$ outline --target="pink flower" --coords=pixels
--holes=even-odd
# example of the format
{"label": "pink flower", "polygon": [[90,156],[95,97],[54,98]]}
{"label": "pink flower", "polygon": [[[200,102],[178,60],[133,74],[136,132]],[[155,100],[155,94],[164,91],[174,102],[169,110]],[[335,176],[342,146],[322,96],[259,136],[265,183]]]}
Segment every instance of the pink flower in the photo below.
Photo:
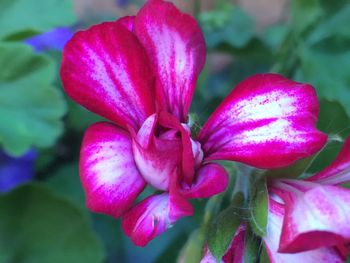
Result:
{"label": "pink flower", "polygon": [[267,233],[264,239],[271,262],[285,263],[294,262],[344,262],[349,253],[350,235],[350,190],[344,188],[338,185],[350,181],[350,137],[348,137],[335,161],[322,171],[304,180],[281,179],[272,181],[270,188],[271,195],[269,207],[269,219]]}
{"label": "pink flower", "polygon": [[[194,211],[187,199],[209,197],[224,190],[228,182],[227,172],[213,160],[232,160],[263,168],[280,167],[312,154],[323,146],[328,137],[315,129],[319,107],[315,91],[311,86],[294,82],[276,74],[256,75],[240,83],[228,96],[207,121],[197,138],[192,138],[188,122],[188,113],[198,76],[205,62],[206,50],[202,33],[197,23],[191,16],[181,13],[173,4],[159,0],[149,0],[135,17],[125,17],[115,22],[106,22],[77,33],[65,47],[61,69],[61,78],[66,92],[76,102],[111,121],[93,124],[86,132],[81,149],[80,173],[87,200],[87,206],[93,211],[123,218],[123,230],[138,245],[143,246],[182,217],[191,215]],[[149,197],[133,207],[134,202],[147,184],[163,192]]]}

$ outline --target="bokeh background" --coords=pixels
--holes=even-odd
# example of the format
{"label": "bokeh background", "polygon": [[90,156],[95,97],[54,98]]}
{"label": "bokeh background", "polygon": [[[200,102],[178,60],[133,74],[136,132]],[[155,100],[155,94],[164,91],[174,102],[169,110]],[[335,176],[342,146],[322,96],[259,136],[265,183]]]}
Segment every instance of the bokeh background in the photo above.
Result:
{"label": "bokeh background", "polygon": [[[83,134],[87,126],[102,119],[74,103],[63,93],[58,74],[62,48],[75,31],[86,28],[102,21],[113,21],[122,16],[136,14],[144,0],[0,0],[0,215],[0,263],[85,263],[114,262],[129,263],[140,262],[144,263],[197,262],[202,252],[203,238],[196,235],[211,208],[206,200],[195,201],[195,216],[182,219],[171,229],[144,248],[135,247],[122,233],[119,220],[102,215],[90,213],[85,207],[84,194],[79,181],[78,169],[79,149]],[[319,171],[333,159],[350,130],[350,0],[338,0],[178,0],[173,2],[181,9],[195,16],[203,30],[208,48],[207,62],[198,82],[191,111],[199,127],[220,102],[238,82],[255,73],[276,72],[299,81],[310,83],[315,87],[319,95],[321,108],[318,127],[330,135],[332,140],[320,154],[310,168],[310,172]],[[228,167],[233,175],[236,169]]]}

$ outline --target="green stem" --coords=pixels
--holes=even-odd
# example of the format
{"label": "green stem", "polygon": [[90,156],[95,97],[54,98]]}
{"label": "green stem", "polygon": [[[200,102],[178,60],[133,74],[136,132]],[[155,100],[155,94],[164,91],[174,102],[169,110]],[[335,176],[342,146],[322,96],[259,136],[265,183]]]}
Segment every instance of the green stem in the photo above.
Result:
{"label": "green stem", "polygon": [[250,178],[251,168],[247,166],[241,165],[240,165],[239,169],[237,169],[234,188],[232,192],[232,200],[239,193],[243,195],[245,201],[248,199],[250,186]]}

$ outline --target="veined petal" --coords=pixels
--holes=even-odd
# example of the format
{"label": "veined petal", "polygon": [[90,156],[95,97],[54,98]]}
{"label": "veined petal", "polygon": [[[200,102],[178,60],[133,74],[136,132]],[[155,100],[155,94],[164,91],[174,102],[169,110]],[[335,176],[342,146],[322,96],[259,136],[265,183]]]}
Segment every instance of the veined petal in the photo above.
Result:
{"label": "veined petal", "polygon": [[126,235],[130,237],[134,244],[138,246],[145,246],[150,241],[170,227],[180,218],[184,216],[190,216],[194,212],[192,207],[186,200],[177,197],[174,199],[168,194],[165,193],[160,195],[154,195],[149,197],[138,204],[123,216],[122,221],[122,227]]}
{"label": "veined petal", "polygon": [[260,74],[251,77],[240,83],[227,97],[211,116],[200,132],[198,139],[202,145],[206,160],[214,160],[221,159],[237,161],[261,168],[275,168],[288,165],[301,158],[306,157],[320,150],[327,140],[327,136],[315,129],[319,107],[315,91],[310,85],[293,82],[277,74]]}
{"label": "veined petal", "polygon": [[320,172],[313,176],[305,180],[314,181],[322,184],[335,185],[343,183],[350,181],[350,137],[348,137],[343,146],[340,152],[334,161],[330,165]]}
{"label": "veined petal", "polygon": [[326,247],[299,253],[290,254],[278,252],[279,243],[282,226],[283,219],[284,215],[284,207],[280,204],[270,198],[269,205],[268,222],[267,231],[267,235],[263,238],[267,251],[271,263],[294,263],[298,262],[319,263],[342,263],[343,261],[335,249]]}
{"label": "veined petal", "polygon": [[284,252],[292,253],[329,246],[343,246],[350,243],[350,190],[344,189],[340,187],[319,185],[315,184],[313,188],[304,192],[290,192],[282,197],[285,204],[285,214],[280,242],[279,251]]}
{"label": "veined petal", "polygon": [[[221,263],[244,263],[245,238],[246,230],[246,226],[242,223],[237,230],[233,237],[230,245],[224,256],[222,258],[220,262]],[[204,255],[200,263],[217,263],[217,261],[208,248],[208,246],[205,246]]]}
{"label": "veined petal", "polygon": [[225,169],[221,166],[217,164],[213,163],[209,163],[204,165],[197,170],[196,174],[195,179],[191,186],[189,186],[185,183],[183,183],[182,188],[182,194],[187,198],[207,198],[219,193],[223,191],[227,188],[229,180],[228,175]]}
{"label": "veined petal", "polygon": [[195,19],[189,15],[182,13],[171,3],[160,0],[149,0],[139,12],[136,17],[135,24],[135,31],[137,36],[147,51],[153,66],[154,72],[156,72],[156,90],[158,100],[162,109],[172,114],[178,118],[180,122],[186,122],[189,109],[198,76],[205,63],[206,50],[203,35]]}
{"label": "veined petal", "polygon": [[81,150],[80,161],[80,174],[82,182],[86,195],[88,208],[95,212],[97,212],[111,215],[115,217],[119,217],[132,206],[133,202],[145,186],[145,182],[136,167],[133,157],[131,139],[128,133],[112,124],[106,123],[97,123],[89,127],[85,134]]}
{"label": "veined petal", "polygon": [[64,88],[68,95],[78,103],[90,110],[124,127],[128,124],[137,130],[146,118],[150,115],[155,112],[155,108],[153,96],[153,75],[149,66],[149,61],[145,51],[135,36],[120,22],[106,22],[92,27],[85,31],[81,31],[75,34],[65,47],[63,53],[63,58],[60,73]]}

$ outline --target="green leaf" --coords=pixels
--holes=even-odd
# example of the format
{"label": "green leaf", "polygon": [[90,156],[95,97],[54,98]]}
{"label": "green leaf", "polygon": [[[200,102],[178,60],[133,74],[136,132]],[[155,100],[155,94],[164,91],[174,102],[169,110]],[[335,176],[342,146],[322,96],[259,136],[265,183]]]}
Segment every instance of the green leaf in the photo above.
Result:
{"label": "green leaf", "polygon": [[201,24],[208,48],[215,48],[218,44],[226,43],[234,47],[240,48],[246,45],[252,38],[254,34],[253,27],[253,22],[249,15],[245,13],[243,9],[240,8],[229,3],[221,3],[216,10],[208,12],[201,13],[199,17],[200,24]]}
{"label": "green leaf", "polygon": [[291,178],[297,178],[303,174],[309,167],[314,160],[316,156],[315,155],[307,158],[302,159],[287,167],[276,169],[271,170],[267,170],[264,175],[267,177]]}
{"label": "green leaf", "polygon": [[319,0],[294,0],[292,1],[291,2],[291,15],[292,27],[297,33],[301,33],[307,29],[319,19],[322,15],[322,9]]}
{"label": "green leaf", "polygon": [[343,144],[341,142],[337,141],[329,141],[324,148],[320,151],[308,170],[308,173],[315,173],[321,171],[327,166],[335,159],[341,148]]}
{"label": "green leaf", "polygon": [[91,112],[74,102],[70,100],[68,100],[68,108],[69,108],[66,120],[67,126],[71,129],[78,132],[83,132],[92,124],[96,122],[104,121],[107,120]]}
{"label": "green leaf", "polygon": [[299,80],[309,82],[316,88],[319,96],[332,101],[339,101],[344,107],[349,117],[350,115],[350,80],[349,76],[350,68],[350,50],[342,52],[340,49],[332,51],[332,47],[336,49],[334,41],[333,43],[328,43],[328,52],[316,48],[318,47],[308,48],[304,48],[299,51],[299,54],[301,62],[301,69],[295,77]]}
{"label": "green leaf", "polygon": [[350,119],[347,114],[344,107],[337,101],[333,101],[322,99],[320,102],[320,111],[319,115],[318,128],[324,132],[332,136],[338,136],[343,139],[344,139],[349,135],[350,131]]}
{"label": "green leaf", "polygon": [[36,33],[40,33],[59,26],[68,26],[75,22],[75,18],[73,12],[72,0],[36,0],[35,3],[31,0],[0,0],[0,39],[8,38],[15,39],[22,39]]}
{"label": "green leaf", "polygon": [[84,213],[78,208],[66,200],[52,194],[46,189],[38,185],[27,185],[16,189],[12,192],[6,195],[0,197],[0,263],[7,263],[11,262],[22,263],[74,263],[79,262],[90,263],[95,263],[102,262],[104,258],[102,248],[91,229],[90,222]]}
{"label": "green leaf", "polygon": [[262,249],[262,251],[260,256],[260,260],[259,263],[270,263],[270,262],[267,252],[266,248],[263,244]]}
{"label": "green leaf", "polygon": [[283,40],[284,39],[285,39],[288,33],[288,29],[289,29],[286,25],[282,24],[278,24],[280,25],[274,25],[267,28],[266,29],[261,37],[262,41],[268,45],[270,47],[275,50],[282,44]]}
{"label": "green leaf", "polygon": [[124,244],[125,235],[122,230],[121,221],[114,218],[110,216],[102,214],[92,214],[94,229],[99,238],[103,244],[106,251],[107,257],[106,263],[123,262],[130,262],[126,258],[127,251],[125,248],[125,242]]}
{"label": "green leaf", "polygon": [[190,237],[182,249],[179,255],[177,262],[187,263],[200,262],[203,256],[204,245],[205,241],[205,236],[201,230],[197,230],[192,233]]}
{"label": "green leaf", "polygon": [[228,249],[229,245],[239,226],[241,222],[241,216],[240,211],[235,205],[231,205],[231,206],[222,211],[211,224],[208,231],[208,245],[209,249],[215,258],[219,261]]}
{"label": "green leaf", "polygon": [[[324,15],[323,19],[318,24],[315,29],[311,31],[306,40],[307,45],[313,45],[325,40],[331,37],[338,38],[350,38],[350,29],[349,25],[350,21],[350,3],[345,4],[343,3],[340,9],[336,13],[332,13]],[[328,9],[324,11],[329,11]]]}
{"label": "green leaf", "polygon": [[261,240],[256,236],[248,229],[246,233],[245,239],[244,258],[244,263],[253,263],[257,262],[258,257],[259,253],[259,249],[261,245]]}
{"label": "green leaf", "polygon": [[268,193],[266,183],[266,178],[264,177],[256,180],[256,178],[252,176],[254,182],[251,182],[251,186],[249,203],[250,208],[249,210],[250,214],[249,219],[250,225],[254,233],[259,236],[262,236],[266,234],[266,230],[268,219]]}
{"label": "green leaf", "polygon": [[350,24],[350,2],[346,4],[343,3],[338,12],[329,12],[329,10],[324,10],[325,14],[322,20],[316,25],[306,38],[300,41],[297,51],[300,62],[300,68],[296,73],[294,77],[301,81],[308,82],[314,85],[317,90],[320,97],[333,101],[339,101],[342,105],[350,117],[350,80],[349,76],[350,68],[350,52],[349,48],[350,42],[350,29],[348,25]]}
{"label": "green leaf", "polygon": [[78,163],[71,163],[73,164],[64,165],[59,168],[49,179],[44,182],[49,188],[71,200],[73,202],[86,210],[85,205],[85,197],[84,193],[79,176],[79,170]]}
{"label": "green leaf", "polygon": [[0,143],[9,154],[16,155],[21,155],[32,146],[43,147],[51,146],[62,132],[63,124],[61,120],[66,110],[66,105],[61,92],[57,89],[51,86],[55,76],[55,67],[53,62],[47,56],[34,54],[31,48],[23,44],[10,43],[12,44],[0,43],[0,65],[7,65],[0,70],[0,117],[2,124],[0,127]]}

